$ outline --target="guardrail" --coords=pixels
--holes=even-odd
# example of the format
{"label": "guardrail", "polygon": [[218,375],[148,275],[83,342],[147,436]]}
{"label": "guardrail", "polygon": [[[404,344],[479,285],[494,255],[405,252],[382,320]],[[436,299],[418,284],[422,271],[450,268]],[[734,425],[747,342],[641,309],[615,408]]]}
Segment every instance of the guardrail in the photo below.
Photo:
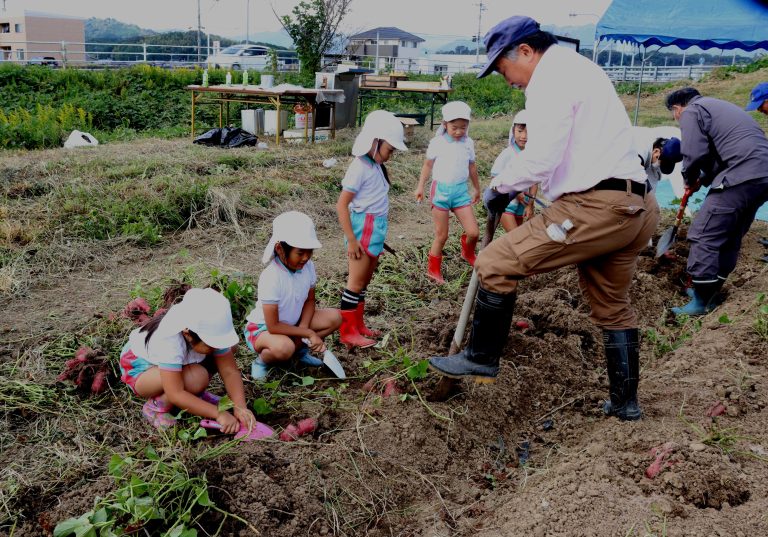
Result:
{"label": "guardrail", "polygon": [[710,72],[718,66],[694,65],[689,66],[646,66],[641,69],[640,65],[635,67],[627,66],[619,66],[603,67],[603,69],[612,81],[639,81],[642,70],[642,75],[643,82],[663,82],[690,79],[697,81],[701,79],[705,74]]}

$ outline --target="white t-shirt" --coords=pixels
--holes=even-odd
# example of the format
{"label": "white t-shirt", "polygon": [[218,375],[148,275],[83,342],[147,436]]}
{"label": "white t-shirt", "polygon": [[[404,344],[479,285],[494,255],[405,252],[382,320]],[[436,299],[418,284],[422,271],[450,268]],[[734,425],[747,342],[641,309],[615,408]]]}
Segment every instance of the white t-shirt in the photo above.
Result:
{"label": "white t-shirt", "polygon": [[390,186],[385,177],[381,167],[366,155],[354,158],[348,168],[342,183],[343,190],[356,194],[348,206],[350,210],[357,213],[373,214],[377,216],[387,215],[389,206],[388,193]]}
{"label": "white t-shirt", "polygon": [[150,339],[149,344],[145,344],[147,332],[140,332],[140,327],[132,331],[129,337],[130,348],[135,356],[157,366],[161,369],[176,371],[181,371],[183,366],[202,362],[207,356],[195,351],[188,345],[181,332],[164,337],[156,332]]}
{"label": "white t-shirt", "polygon": [[257,292],[258,298],[256,305],[247,317],[247,321],[260,325],[265,324],[264,305],[271,304],[277,304],[279,321],[291,325],[297,325],[300,319],[302,310],[309,294],[310,289],[315,287],[317,279],[314,263],[310,260],[306,264],[303,269],[293,272],[287,269],[278,258],[274,258],[262,272],[259,278]]}
{"label": "white t-shirt", "polygon": [[426,159],[434,161],[432,172],[432,179],[441,183],[453,184],[467,181],[469,176],[469,164],[475,161],[474,141],[468,136],[464,136],[461,140],[456,140],[445,132],[442,135],[434,137],[430,142],[426,154]]}

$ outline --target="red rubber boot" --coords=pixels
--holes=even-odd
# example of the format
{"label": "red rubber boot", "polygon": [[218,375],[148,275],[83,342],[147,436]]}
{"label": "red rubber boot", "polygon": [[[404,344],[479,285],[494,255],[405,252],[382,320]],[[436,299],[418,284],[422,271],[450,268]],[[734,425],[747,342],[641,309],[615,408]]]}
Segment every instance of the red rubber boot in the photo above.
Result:
{"label": "red rubber boot", "polygon": [[428,267],[427,276],[434,280],[436,282],[441,284],[446,283],[441,273],[442,256],[434,256],[430,254],[428,256]]}
{"label": "red rubber boot", "polygon": [[466,234],[461,234],[461,257],[466,261],[472,266],[474,267],[475,262],[476,258],[475,249],[474,243],[471,247],[467,244],[467,239]]}
{"label": "red rubber boot", "polygon": [[365,303],[364,301],[360,301],[356,310],[357,327],[360,334],[365,337],[372,338],[376,338],[381,336],[381,331],[376,330],[372,330],[366,327],[364,320],[364,311]]}
{"label": "red rubber boot", "polygon": [[376,344],[376,341],[365,337],[359,332],[357,321],[357,310],[341,310],[342,320],[342,324],[340,328],[340,342],[349,348],[354,347],[367,348]]}

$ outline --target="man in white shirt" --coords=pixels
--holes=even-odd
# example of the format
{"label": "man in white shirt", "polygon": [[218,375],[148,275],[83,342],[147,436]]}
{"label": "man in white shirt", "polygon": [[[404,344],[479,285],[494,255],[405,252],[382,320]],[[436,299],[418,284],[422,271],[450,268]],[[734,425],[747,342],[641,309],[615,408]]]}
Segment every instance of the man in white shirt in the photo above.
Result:
{"label": "man in white shirt", "polygon": [[659,210],[654,196],[646,191],[646,176],[638,158],[627,113],[603,69],[571,50],[557,45],[554,35],[541,31],[537,22],[527,17],[515,16],[499,23],[484,37],[489,60],[478,78],[497,70],[511,85],[526,89],[526,108],[531,119],[526,149],[492,180],[491,187],[500,193],[516,193],[538,183],[545,196],[554,201],[544,212],[488,245],[477,258],[476,267],[480,281],[470,339],[466,348],[454,356],[430,358],[430,366],[439,373],[454,378],[472,377],[481,382],[492,382],[499,373],[499,359],[507,339],[512,317],[518,281],[532,274],[547,272],[575,263],[578,267],[580,286],[591,308],[590,319],[603,329],[611,398],[604,405],[605,414],[633,421],[643,416],[636,399],[639,374],[639,336],[636,316],[629,302],[629,291],[639,252],[646,246],[658,224]]}

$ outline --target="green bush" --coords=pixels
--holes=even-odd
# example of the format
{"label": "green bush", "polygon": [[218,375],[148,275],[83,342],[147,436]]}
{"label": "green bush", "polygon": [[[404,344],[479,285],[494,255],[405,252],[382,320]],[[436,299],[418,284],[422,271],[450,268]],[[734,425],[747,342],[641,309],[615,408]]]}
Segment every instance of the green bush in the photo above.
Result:
{"label": "green bush", "polygon": [[7,114],[0,108],[0,147],[7,148],[21,148],[36,149],[60,146],[64,137],[74,129],[87,130],[92,126],[92,115],[81,108],[76,108],[70,104],[65,104],[57,109],[50,105],[43,105],[37,104],[33,112],[20,108],[11,109]]}

